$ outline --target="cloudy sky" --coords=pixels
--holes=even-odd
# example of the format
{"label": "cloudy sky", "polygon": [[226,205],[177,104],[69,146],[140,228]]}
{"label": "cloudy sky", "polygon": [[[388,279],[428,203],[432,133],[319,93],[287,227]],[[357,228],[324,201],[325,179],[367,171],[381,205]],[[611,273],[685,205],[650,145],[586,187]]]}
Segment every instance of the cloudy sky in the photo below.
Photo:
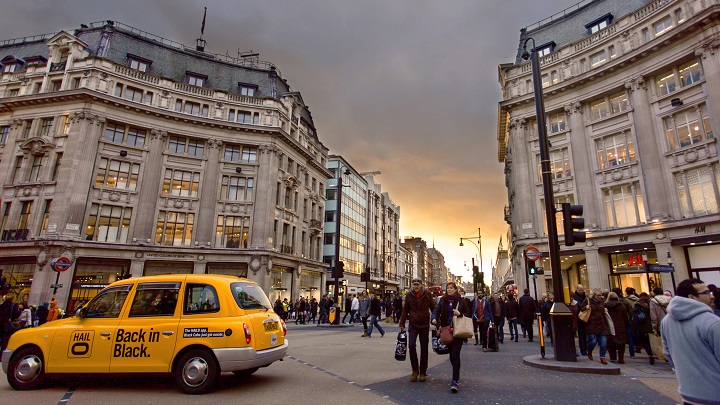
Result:
{"label": "cloudy sky", "polygon": [[513,61],[518,45],[520,29],[575,4],[577,0],[270,0],[221,1],[153,0],[133,1],[77,0],[50,1],[27,0],[4,3],[0,17],[0,40],[78,28],[81,23],[114,20],[192,46],[200,31],[203,7],[208,7],[206,28],[207,52],[235,55],[238,50],[259,52],[261,59],[275,63],[294,90],[300,91],[312,111],[320,140],[335,154],[343,155],[359,171],[382,171],[378,178],[395,203],[401,206],[401,236],[420,236],[445,254],[446,262],[453,272],[463,275],[478,250],[469,244],[459,248],[459,238],[477,236],[477,229],[482,228],[483,269],[489,274],[501,236],[506,247],[503,208],[507,201],[502,164],[498,163],[496,138],[497,104],[501,97],[497,76],[497,64]]}

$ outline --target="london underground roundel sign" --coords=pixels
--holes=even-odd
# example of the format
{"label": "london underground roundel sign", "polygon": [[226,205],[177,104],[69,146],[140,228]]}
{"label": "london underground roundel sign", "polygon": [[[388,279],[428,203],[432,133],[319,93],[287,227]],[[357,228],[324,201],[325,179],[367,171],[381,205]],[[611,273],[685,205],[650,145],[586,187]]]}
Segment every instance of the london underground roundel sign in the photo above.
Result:
{"label": "london underground roundel sign", "polygon": [[537,261],[542,255],[538,248],[537,248],[533,246],[530,246],[525,249],[525,254],[526,258],[530,260]]}
{"label": "london underground roundel sign", "polygon": [[68,258],[64,257],[59,257],[52,260],[50,266],[51,264],[51,267],[54,271],[61,272],[65,271],[71,267],[71,262]]}

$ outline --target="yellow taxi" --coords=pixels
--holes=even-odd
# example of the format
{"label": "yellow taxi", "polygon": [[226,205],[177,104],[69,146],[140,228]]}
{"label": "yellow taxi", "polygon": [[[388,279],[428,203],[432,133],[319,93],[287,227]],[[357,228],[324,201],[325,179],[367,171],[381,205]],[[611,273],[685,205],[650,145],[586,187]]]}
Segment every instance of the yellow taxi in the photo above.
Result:
{"label": "yellow taxi", "polygon": [[113,283],[99,293],[73,317],[47,323],[39,327],[19,330],[11,338],[7,349],[2,354],[2,366],[10,385],[16,390],[28,390],[40,387],[46,374],[81,373],[172,373],[179,388],[187,394],[203,394],[212,388],[221,372],[233,372],[239,376],[247,376],[285,356],[288,346],[285,323],[274,311],[264,291],[252,280],[230,276],[189,274],[131,278]]}

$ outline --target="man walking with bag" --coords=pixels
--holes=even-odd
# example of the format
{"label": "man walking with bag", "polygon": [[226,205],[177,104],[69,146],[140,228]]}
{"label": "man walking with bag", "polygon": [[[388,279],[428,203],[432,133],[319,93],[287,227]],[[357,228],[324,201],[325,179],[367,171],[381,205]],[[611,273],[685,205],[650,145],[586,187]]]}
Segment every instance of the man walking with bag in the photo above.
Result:
{"label": "man walking with bag", "polygon": [[[428,364],[428,351],[430,327],[430,316],[435,307],[435,302],[430,292],[422,286],[422,279],[416,278],[412,280],[412,290],[406,294],[399,322],[400,331],[405,331],[405,320],[409,321],[408,334],[408,347],[410,354],[410,360],[412,369],[411,382],[419,381],[425,383]],[[420,361],[418,365],[416,345],[418,337],[420,341]]]}
{"label": "man walking with bag", "polygon": [[524,291],[524,295],[520,298],[519,303],[520,319],[524,326],[527,332],[528,338],[528,342],[533,342],[533,323],[535,316],[536,306],[536,302],[530,295],[529,289],[525,287]]}

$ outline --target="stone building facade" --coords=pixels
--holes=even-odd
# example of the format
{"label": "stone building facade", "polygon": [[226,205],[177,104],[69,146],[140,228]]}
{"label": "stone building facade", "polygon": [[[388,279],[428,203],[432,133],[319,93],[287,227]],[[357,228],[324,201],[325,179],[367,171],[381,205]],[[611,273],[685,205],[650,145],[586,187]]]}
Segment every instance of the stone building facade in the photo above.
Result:
{"label": "stone building facade", "polygon": [[[295,298],[305,291],[321,290],[325,276],[322,260],[322,236],[328,151],[318,139],[312,116],[299,93],[292,90],[275,66],[252,57],[235,59],[208,54],[116,22],[109,21],[54,35],[7,40],[0,43],[0,171],[2,222],[0,264],[14,291],[34,305],[50,299],[58,276],[57,302],[69,311],[93,297],[99,289],[119,278],[166,273],[210,273],[238,275],[258,281],[271,298]],[[50,266],[60,256],[72,262],[69,270],[57,273]]]}
{"label": "stone building facade", "polygon": [[[720,59],[719,2],[705,0],[587,0],[522,30],[516,60],[499,66],[499,80],[503,95],[498,114],[498,160],[504,164],[509,203],[504,212],[512,234],[508,249],[513,278],[504,278],[503,283],[516,283],[521,290],[529,284],[522,251],[534,245],[547,255],[548,250],[535,109],[530,63],[521,59],[524,43],[529,37],[528,50],[534,46],[540,52],[551,166],[556,207],[563,202],[583,205],[588,240],[571,247],[564,247],[562,213],[556,212],[561,247],[562,273],[566,298],[579,282],[590,287],[633,287],[638,291],[647,291],[656,286],[673,291],[671,273],[654,271],[649,265],[673,265],[676,282],[695,275],[709,283],[720,283],[720,270],[716,259],[720,254],[720,170],[716,132],[720,126]],[[537,287],[544,290],[551,286],[550,262],[546,258],[539,263],[546,269],[545,281]]]}

